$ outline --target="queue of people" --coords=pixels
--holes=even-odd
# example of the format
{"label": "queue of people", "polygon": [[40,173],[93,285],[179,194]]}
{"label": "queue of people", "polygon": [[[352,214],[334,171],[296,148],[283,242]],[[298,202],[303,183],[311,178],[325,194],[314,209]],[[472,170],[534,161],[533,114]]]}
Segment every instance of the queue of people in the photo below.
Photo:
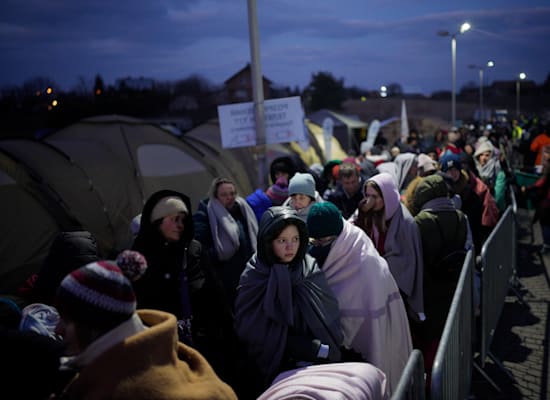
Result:
{"label": "queue of people", "polygon": [[[62,232],[53,244],[41,270],[20,289],[25,303],[47,306],[55,318],[55,330],[42,320],[32,324],[14,302],[0,301],[3,317],[2,336],[25,347],[33,325],[31,343],[49,337],[35,351],[56,370],[37,398],[71,398],[277,399],[281,393],[323,393],[327,389],[315,384],[326,372],[337,379],[338,390],[362,393],[353,398],[388,399],[394,391],[413,347],[422,350],[429,374],[466,251],[473,247],[477,253],[498,221],[501,210],[494,201],[501,179],[508,177],[509,164],[492,137],[478,141],[468,161],[460,131],[452,131],[447,141],[440,135],[437,150],[419,154],[402,149],[393,156],[385,149],[368,149],[362,156],[328,162],[323,168],[307,169],[285,156],[272,161],[270,170],[271,186],[241,197],[234,182],[222,176],[213,180],[209,193],[194,209],[187,195],[166,188],[150,195],[139,217],[133,221],[134,244],[114,261],[100,259],[93,237],[89,232]],[[7,314],[12,318],[9,329],[4,322]]]}

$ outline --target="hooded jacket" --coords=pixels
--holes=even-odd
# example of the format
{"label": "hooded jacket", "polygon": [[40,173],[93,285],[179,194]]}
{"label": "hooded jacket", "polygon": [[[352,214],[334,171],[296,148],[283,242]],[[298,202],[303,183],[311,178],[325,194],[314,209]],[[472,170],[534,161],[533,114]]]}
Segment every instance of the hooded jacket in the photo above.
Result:
{"label": "hooded jacket", "polygon": [[423,267],[422,246],[419,230],[407,208],[400,201],[399,193],[391,175],[386,173],[381,173],[372,177],[368,180],[376,183],[381,190],[384,202],[385,221],[389,225],[385,239],[383,256],[386,260],[390,270],[400,290],[405,294],[407,303],[415,313],[424,313],[423,296]]}
{"label": "hooded jacket", "polygon": [[422,179],[416,189],[414,199],[414,207],[419,211],[414,220],[418,226],[422,240],[424,260],[424,300],[426,319],[424,323],[424,336],[428,339],[437,339],[441,335],[458,279],[456,274],[451,275],[440,269],[439,261],[452,252],[465,250],[467,234],[467,221],[462,211],[455,209],[454,205],[448,197],[448,187],[440,175],[433,175]]}
{"label": "hooded jacket", "polygon": [[[339,361],[340,356],[339,349],[343,339],[339,321],[338,303],[328,285],[324,275],[313,258],[306,254],[308,243],[307,229],[304,222],[296,216],[295,211],[286,207],[270,207],[261,218],[258,236],[258,250],[248,263],[240,279],[235,306],[235,323],[238,335],[247,349],[251,360],[255,361],[264,379],[264,383],[268,383],[288,364],[289,360],[315,361],[320,343],[327,344],[331,350],[328,358],[332,361]],[[295,225],[300,233],[300,245],[294,260],[289,264],[279,263],[272,249],[272,242],[281,231],[290,224]],[[294,346],[300,337],[304,346]],[[300,352],[296,351],[296,347],[301,347]]]}
{"label": "hooded jacket", "polygon": [[[153,208],[162,198],[170,196],[179,197],[185,204],[188,210],[192,210],[190,200],[187,196],[173,190],[162,190],[153,194],[144,205],[140,229],[132,248],[145,256],[148,266],[144,275],[133,283],[139,308],[155,309],[172,313],[180,320],[191,314],[192,320],[191,332],[194,345],[210,362],[219,374],[225,377],[224,370],[231,369],[226,363],[231,358],[234,336],[230,307],[227,303],[223,287],[211,264],[210,259],[200,243],[193,239],[194,229],[192,216],[189,214],[184,217],[184,230],[179,241],[174,243],[166,241],[156,225],[150,221]],[[184,296],[190,300],[184,302]]]}

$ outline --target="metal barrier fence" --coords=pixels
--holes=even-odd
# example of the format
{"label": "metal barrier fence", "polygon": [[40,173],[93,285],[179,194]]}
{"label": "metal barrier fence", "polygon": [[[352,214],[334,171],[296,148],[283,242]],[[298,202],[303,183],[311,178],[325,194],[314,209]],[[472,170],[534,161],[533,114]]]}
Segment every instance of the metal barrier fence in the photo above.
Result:
{"label": "metal barrier fence", "polygon": [[416,348],[411,354],[404,369],[397,386],[390,400],[425,400],[425,377],[424,362],[422,352]]}
{"label": "metal barrier fence", "polygon": [[514,215],[517,215],[517,210],[518,208],[517,201],[514,190],[514,186],[510,185],[508,185],[508,203],[512,208]]}
{"label": "metal barrier fence", "polygon": [[484,244],[481,251],[482,268],[481,273],[481,343],[480,352],[481,368],[485,368],[485,359],[489,355],[494,361],[498,361],[489,351],[494,333],[502,311],[507,293],[510,287],[510,281],[515,272],[516,252],[516,235],[515,216],[511,206],[509,206]]}
{"label": "metal barrier fence", "polygon": [[514,215],[513,233],[514,237],[513,256],[513,271],[512,276],[510,280],[510,288],[518,298],[519,301],[526,307],[530,309],[529,304],[525,301],[521,292],[526,290],[521,283],[517,274],[518,258],[518,245],[517,240],[518,236],[519,224],[517,217],[518,208],[515,193],[511,186],[509,196],[509,203],[511,208]]}
{"label": "metal barrier fence", "polygon": [[[475,256],[471,249],[466,256],[433,365],[430,390],[432,399],[465,399],[469,395],[473,368],[476,367],[481,373],[496,389],[500,390],[480,368],[474,363],[473,342],[475,333],[474,286]],[[501,363],[489,350],[504,304],[506,295],[514,277],[517,257],[517,228],[514,211],[518,211],[513,194],[511,202],[483,246],[481,252],[481,296],[480,313],[481,317],[480,348],[481,368],[485,368],[485,360],[488,356],[513,379]],[[414,350],[410,357],[397,387],[391,400],[414,399],[425,399],[423,355],[419,350]]]}
{"label": "metal barrier fence", "polygon": [[465,399],[469,396],[472,373],[473,358],[474,312],[473,292],[474,288],[474,261],[475,257],[471,249],[466,255],[459,280],[456,288],[432,369],[431,386],[431,399],[437,400],[442,399]]}

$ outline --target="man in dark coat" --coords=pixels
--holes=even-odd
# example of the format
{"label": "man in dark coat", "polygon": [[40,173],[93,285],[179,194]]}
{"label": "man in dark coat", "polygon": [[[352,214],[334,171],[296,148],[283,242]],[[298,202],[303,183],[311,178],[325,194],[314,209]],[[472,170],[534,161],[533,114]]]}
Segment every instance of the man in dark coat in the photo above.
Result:
{"label": "man in dark coat", "polygon": [[361,176],[359,167],[352,163],[345,162],[339,165],[338,178],[339,181],[334,191],[329,194],[326,199],[336,205],[336,206],[341,212],[343,217],[347,220],[352,216],[363,197],[362,188],[364,184],[364,180]]}

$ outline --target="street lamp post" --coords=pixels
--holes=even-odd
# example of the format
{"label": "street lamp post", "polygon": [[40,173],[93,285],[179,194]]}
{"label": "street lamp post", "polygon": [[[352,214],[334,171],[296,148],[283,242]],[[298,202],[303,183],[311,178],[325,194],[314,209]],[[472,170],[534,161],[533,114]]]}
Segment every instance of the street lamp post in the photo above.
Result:
{"label": "street lamp post", "polygon": [[470,29],[471,27],[469,23],[465,22],[461,26],[459,31],[453,34],[447,31],[439,31],[438,34],[440,36],[451,36],[451,44],[452,66],[452,84],[451,103],[452,125],[455,126],[456,122],[456,37],[458,34],[462,34]]}
{"label": "street lamp post", "polygon": [[522,72],[518,75],[518,79],[516,81],[516,116],[519,120],[520,112],[520,84],[521,80],[523,80],[528,76],[524,73]]}
{"label": "street lamp post", "polygon": [[255,154],[257,158],[258,172],[258,185],[263,188],[267,188],[267,175],[266,142],[264,114],[264,104],[263,81],[261,70],[260,57],[258,28],[256,0],[247,0],[248,10],[249,34],[251,59],[251,78],[252,82],[254,111],[256,132],[256,145]]}
{"label": "street lamp post", "polygon": [[[484,79],[483,77],[484,73],[484,66],[470,65],[469,68],[477,68],[479,72],[479,97],[480,105],[479,109],[480,114],[480,118],[479,120],[481,125],[483,123],[485,114],[484,113],[483,93]],[[486,66],[490,68],[495,66],[493,61],[487,61]]]}

